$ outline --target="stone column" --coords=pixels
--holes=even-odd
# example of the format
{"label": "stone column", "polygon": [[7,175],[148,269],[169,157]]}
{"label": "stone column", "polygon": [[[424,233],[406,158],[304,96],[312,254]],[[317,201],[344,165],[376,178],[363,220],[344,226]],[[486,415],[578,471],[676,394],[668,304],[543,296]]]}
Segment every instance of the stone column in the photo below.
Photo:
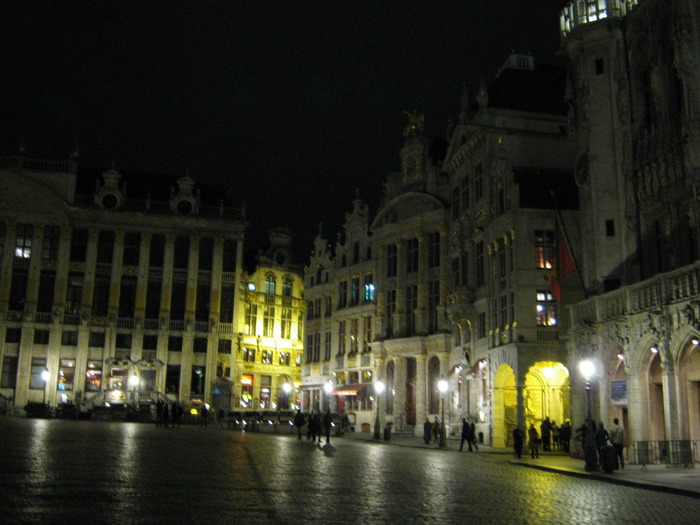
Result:
{"label": "stone column", "polygon": [[32,251],[30,261],[30,266],[28,270],[28,277],[26,293],[26,303],[24,308],[25,316],[25,321],[33,321],[36,310],[37,301],[39,290],[40,276],[42,256],[41,252],[43,245],[43,234],[45,225],[34,225],[34,232],[32,242]]}
{"label": "stone column", "polygon": [[677,389],[677,384],[675,380],[675,368],[670,354],[667,350],[666,343],[659,344],[659,351],[664,357],[661,363],[662,369],[663,403],[665,423],[665,439],[670,440],[676,440],[681,439],[680,431],[679,410],[679,393]]}
{"label": "stone column", "polygon": [[160,324],[162,329],[167,329],[169,320],[173,279],[174,255],[174,250],[175,236],[168,233],[165,237],[164,248],[163,271],[160,311]]}
{"label": "stone column", "polygon": [[396,288],[396,310],[394,314],[393,325],[394,336],[405,336],[406,332],[406,312],[405,297],[406,275],[406,248],[405,243],[402,239],[398,239],[395,244],[397,248],[397,265]]}
{"label": "stone column", "polygon": [[416,375],[415,394],[416,416],[416,429],[417,435],[422,435],[422,424],[428,415],[427,410],[427,396],[428,390],[427,379],[427,356],[423,355],[415,355],[416,363]]}
{"label": "stone column", "polygon": [[[415,314],[415,333],[427,333],[428,329],[427,300],[428,288],[427,284],[428,280],[428,272],[427,249],[425,240],[427,236],[421,231],[417,236],[418,242],[418,254],[419,258],[418,271],[417,300],[417,306]],[[411,314],[411,312],[407,312],[407,316]]]}
{"label": "stone column", "polygon": [[13,222],[5,222],[5,246],[0,263],[0,308],[6,311],[10,296],[14,254],[14,250],[16,235],[16,224]]}

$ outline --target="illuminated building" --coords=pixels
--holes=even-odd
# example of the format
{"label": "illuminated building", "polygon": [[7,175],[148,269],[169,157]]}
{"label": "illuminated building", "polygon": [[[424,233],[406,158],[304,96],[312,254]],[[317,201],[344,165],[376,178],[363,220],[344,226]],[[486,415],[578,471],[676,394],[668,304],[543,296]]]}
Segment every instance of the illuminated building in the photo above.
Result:
{"label": "illuminated building", "polygon": [[[601,0],[571,2],[561,14],[562,44],[570,62],[571,121],[579,150],[575,167],[581,194],[581,259],[584,284],[590,297],[571,308],[570,369],[585,358],[595,363],[595,373],[591,379],[592,417],[608,424],[616,416],[627,426],[629,441],[700,440],[700,354],[695,347],[700,334],[698,263],[700,237],[697,183],[700,170],[700,32],[700,4],[695,0]],[[585,413],[584,379],[578,376],[572,398],[578,421]]]}
{"label": "illuminated building", "polygon": [[291,246],[292,236],[287,230],[277,229],[270,232],[268,249],[256,253],[250,269],[245,270],[241,281],[240,304],[238,311],[238,332],[235,351],[234,406],[243,409],[294,409],[298,407],[299,388],[301,384],[300,369],[303,346],[303,319],[305,304],[303,298],[304,285],[301,276],[301,267],[293,261]]}
{"label": "illuminated building", "polygon": [[[83,404],[83,411],[105,406],[148,405],[159,398],[182,403],[186,407],[207,402],[216,407],[228,407],[232,396],[224,388],[231,368],[228,364],[236,337],[234,307],[240,300],[242,250],[245,225],[241,210],[228,205],[215,193],[186,176],[178,178],[123,174],[111,169],[101,174],[78,170],[75,162],[40,161],[21,156],[0,159],[0,356],[3,368],[0,392],[20,410],[28,401],[59,403]],[[48,370],[47,381],[41,377]]]}

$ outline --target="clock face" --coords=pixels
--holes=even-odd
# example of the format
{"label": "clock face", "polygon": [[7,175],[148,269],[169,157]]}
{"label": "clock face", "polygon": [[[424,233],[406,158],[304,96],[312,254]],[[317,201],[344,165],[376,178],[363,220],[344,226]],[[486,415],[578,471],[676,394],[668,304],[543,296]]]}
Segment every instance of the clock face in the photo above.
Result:
{"label": "clock face", "polygon": [[580,154],[576,162],[575,169],[575,180],[578,185],[581,186],[585,184],[588,181],[590,172],[590,162],[588,152],[583,152],[585,153]]}

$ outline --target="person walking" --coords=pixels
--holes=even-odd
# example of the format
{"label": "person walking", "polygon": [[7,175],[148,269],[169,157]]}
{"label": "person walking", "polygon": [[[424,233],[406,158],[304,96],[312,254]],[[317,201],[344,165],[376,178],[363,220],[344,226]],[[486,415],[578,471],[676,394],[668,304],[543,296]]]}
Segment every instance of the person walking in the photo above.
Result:
{"label": "person walking", "polygon": [[[469,442],[469,436],[470,426],[466,418],[463,418],[462,423],[461,436],[460,449],[459,447],[460,452],[463,451],[463,445],[465,441]],[[469,445],[470,447],[470,451],[471,449],[471,445]]]}
{"label": "person walking", "polygon": [[201,417],[201,421],[200,422],[202,426],[208,426],[208,421],[209,415],[207,406],[203,405],[201,410],[200,413]]}
{"label": "person walking", "polygon": [[624,470],[624,462],[623,451],[626,441],[626,435],[624,427],[620,426],[618,418],[614,418],[613,424],[608,433],[611,442],[614,448],[620,464],[620,468]]}
{"label": "person walking", "polygon": [[438,441],[440,429],[440,423],[438,417],[436,416],[434,420],[434,422],[432,428],[433,441],[436,442]]}
{"label": "person walking", "polygon": [[602,460],[601,449],[608,444],[609,437],[608,433],[604,426],[602,421],[598,423],[598,427],[595,432],[595,444],[598,456],[598,460],[600,465],[602,465]]}
{"label": "person walking", "polygon": [[469,451],[478,451],[475,422],[471,419],[469,419]]}
{"label": "person walking", "polygon": [[551,448],[555,451],[560,451],[561,448],[560,443],[560,428],[557,424],[556,421],[552,421],[551,427],[552,439]]}
{"label": "person walking", "polygon": [[[326,443],[329,444],[330,442],[330,437],[332,426],[332,418],[331,413],[329,408],[323,418],[323,425],[325,432],[326,439]],[[319,444],[321,441],[321,436],[319,436]]]}
{"label": "person walking", "polygon": [[171,406],[171,419],[173,427],[177,426],[179,428],[180,426],[182,413],[182,409],[178,402],[174,401]]}
{"label": "person walking", "polygon": [[298,409],[294,419],[294,424],[297,429],[298,435],[298,440],[302,439],[301,433],[301,429],[305,423],[304,416],[300,409]]}
{"label": "person walking", "polygon": [[513,437],[514,449],[517,459],[521,459],[523,446],[525,437],[525,433],[520,426],[516,426],[513,431]]}
{"label": "person walking", "polygon": [[539,445],[540,437],[537,430],[533,423],[528,430],[528,444],[531,456],[532,459],[539,458]]}
{"label": "person walking", "polygon": [[167,428],[169,423],[169,408],[167,403],[163,403],[163,408],[162,421],[163,427]]}
{"label": "person walking", "polygon": [[560,442],[560,446],[563,451],[568,454],[570,452],[571,430],[571,422],[567,419],[560,428],[559,436]]}
{"label": "person walking", "polygon": [[164,404],[163,400],[159,399],[158,399],[156,403],[156,426],[158,427],[162,426],[163,422],[163,408]]}
{"label": "person walking", "polygon": [[423,427],[423,437],[424,441],[426,444],[430,444],[432,431],[432,425],[430,422],[428,417],[427,416],[424,424]]}
{"label": "person walking", "polygon": [[313,443],[315,443],[317,438],[319,443],[321,442],[321,432],[322,420],[320,412],[315,412],[312,416],[310,421],[311,431],[311,438]]}

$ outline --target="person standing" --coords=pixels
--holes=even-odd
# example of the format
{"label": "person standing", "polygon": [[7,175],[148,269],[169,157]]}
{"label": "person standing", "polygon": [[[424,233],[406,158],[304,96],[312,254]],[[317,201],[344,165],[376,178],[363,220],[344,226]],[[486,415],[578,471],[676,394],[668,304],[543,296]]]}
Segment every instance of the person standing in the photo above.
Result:
{"label": "person standing", "polygon": [[169,407],[167,403],[163,403],[163,406],[162,411],[163,409],[162,419],[163,427],[167,428],[169,423]]}
{"label": "person standing", "polygon": [[173,427],[177,426],[179,429],[181,421],[182,409],[178,402],[174,400],[171,407],[171,419]]}
{"label": "person standing", "polygon": [[[477,443],[476,434],[475,422],[471,419],[469,421],[469,451],[474,451],[474,450],[478,451],[478,447]],[[472,448],[473,445],[473,450]]]}
{"label": "person standing", "polygon": [[597,429],[595,432],[595,444],[598,456],[598,461],[602,466],[602,460],[601,449],[608,444],[609,437],[608,433],[604,426],[603,421],[600,421]]}
{"label": "person standing", "polygon": [[543,451],[551,451],[551,431],[552,427],[549,416],[546,416],[540,427],[541,433],[542,447]]}
{"label": "person standing", "polygon": [[517,425],[513,431],[514,448],[515,454],[518,459],[521,459],[523,446],[524,442],[525,434],[521,427]]}
{"label": "person standing", "polygon": [[305,423],[304,416],[300,409],[298,409],[294,419],[294,424],[297,429],[298,435],[298,440],[302,439],[301,433],[301,429]]}
{"label": "person standing", "polygon": [[[323,418],[323,425],[325,432],[326,439],[326,443],[329,444],[330,442],[330,437],[332,425],[332,418],[331,413],[329,408]],[[319,436],[319,444],[321,440],[321,436]]]}
{"label": "person standing", "polygon": [[592,419],[587,419],[583,426],[577,429],[577,434],[581,439],[584,454],[585,464],[585,470],[589,472],[598,470],[598,461],[596,443],[596,428],[595,423]]}
{"label": "person standing", "polygon": [[560,442],[560,427],[557,425],[556,421],[552,421],[551,428],[552,440],[552,444],[551,448],[555,451],[561,451]]}
{"label": "person standing", "polygon": [[201,418],[201,422],[200,420],[201,425],[206,426],[204,427],[208,426],[208,416],[209,418],[208,409],[205,403],[200,412]]}
{"label": "person standing", "polygon": [[539,444],[540,438],[537,430],[533,423],[528,430],[528,444],[530,451],[532,459],[539,458]]}
{"label": "person standing", "polygon": [[163,420],[163,408],[164,404],[163,400],[159,399],[158,399],[156,403],[156,426],[158,427],[162,426]]}
{"label": "person standing", "polygon": [[571,429],[571,424],[569,420],[566,420],[561,426],[559,435],[560,439],[560,444],[561,448],[567,455],[570,451]]}
{"label": "person standing", "polygon": [[614,418],[613,424],[608,433],[611,442],[614,448],[620,464],[620,468],[624,470],[624,462],[623,451],[626,441],[626,435],[624,427],[620,426],[618,418]]}
{"label": "person standing", "polygon": [[[466,418],[463,418],[462,422],[461,437],[460,448],[460,452],[463,451],[463,445],[465,441],[469,442],[469,436],[470,426]],[[471,444],[469,444],[470,448],[471,451]]]}
{"label": "person standing", "polygon": [[440,423],[438,417],[436,416],[434,420],[433,427],[432,426],[433,441],[436,442],[438,441],[440,429]]}
{"label": "person standing", "polygon": [[424,441],[426,444],[430,444],[432,431],[432,425],[430,422],[428,417],[427,416],[424,424],[423,427],[423,437]]}
{"label": "person standing", "polygon": [[321,442],[321,432],[322,420],[320,412],[315,412],[312,417],[310,422],[311,430],[311,434],[312,442],[315,443],[317,438],[319,443]]}

